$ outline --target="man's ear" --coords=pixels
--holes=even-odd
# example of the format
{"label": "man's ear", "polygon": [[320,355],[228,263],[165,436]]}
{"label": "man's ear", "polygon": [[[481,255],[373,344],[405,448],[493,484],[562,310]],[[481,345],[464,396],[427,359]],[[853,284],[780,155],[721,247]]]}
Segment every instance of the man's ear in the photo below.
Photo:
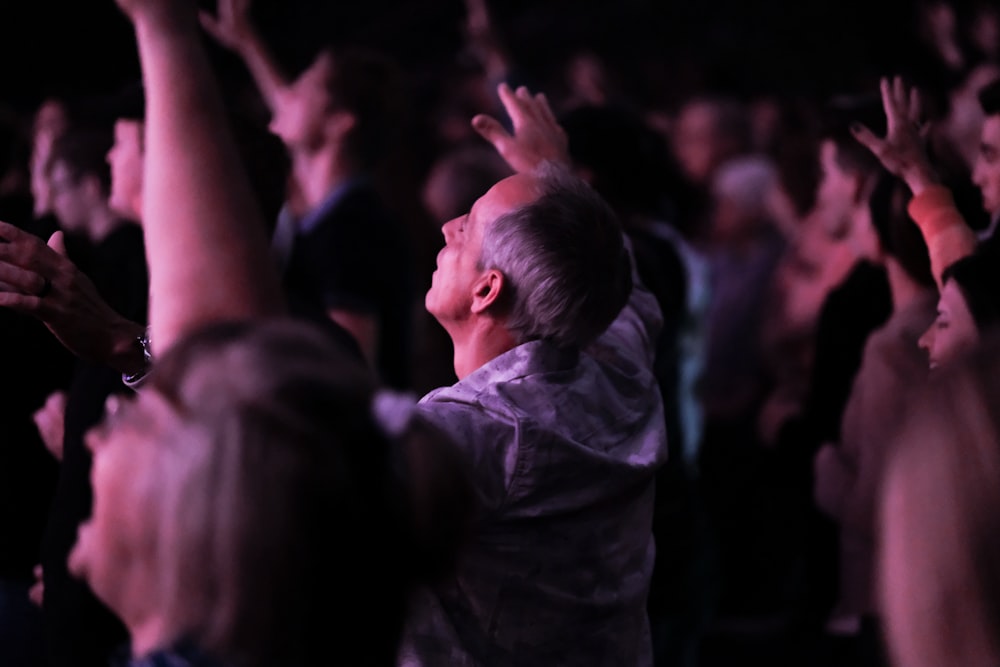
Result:
{"label": "man's ear", "polygon": [[506,282],[505,278],[501,272],[495,269],[491,269],[483,273],[473,286],[473,296],[471,309],[473,313],[479,314],[490,308],[493,304],[497,302],[503,292],[506,288]]}

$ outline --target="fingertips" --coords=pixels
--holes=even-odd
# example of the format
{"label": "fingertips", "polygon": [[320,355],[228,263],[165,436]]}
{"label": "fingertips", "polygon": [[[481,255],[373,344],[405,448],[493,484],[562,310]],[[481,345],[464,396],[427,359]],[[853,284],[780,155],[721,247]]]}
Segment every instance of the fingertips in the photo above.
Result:
{"label": "fingertips", "polygon": [[491,143],[495,145],[503,140],[509,135],[498,121],[490,116],[485,114],[479,114],[472,119],[471,124],[473,128],[478,134]]}
{"label": "fingertips", "polygon": [[478,114],[471,119],[471,124],[474,129],[481,134],[491,131],[496,121],[489,116],[484,114]]}
{"label": "fingertips", "polygon": [[874,151],[875,145],[877,141],[874,134],[866,127],[859,123],[852,123],[849,128],[855,139],[869,149]]}

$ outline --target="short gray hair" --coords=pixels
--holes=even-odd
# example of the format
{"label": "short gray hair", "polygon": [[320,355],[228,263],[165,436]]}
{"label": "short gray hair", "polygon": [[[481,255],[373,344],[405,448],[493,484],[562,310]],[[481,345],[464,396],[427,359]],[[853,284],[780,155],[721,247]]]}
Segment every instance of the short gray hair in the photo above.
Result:
{"label": "short gray hair", "polygon": [[507,279],[509,292],[502,305],[506,310],[506,326],[518,344],[543,338],[562,346],[585,347],[606,329],[625,305],[632,288],[630,262],[617,218],[605,201],[588,185],[559,166],[550,163],[542,166],[535,174],[540,194],[536,200],[498,217],[484,231],[480,261],[480,268],[499,270]]}

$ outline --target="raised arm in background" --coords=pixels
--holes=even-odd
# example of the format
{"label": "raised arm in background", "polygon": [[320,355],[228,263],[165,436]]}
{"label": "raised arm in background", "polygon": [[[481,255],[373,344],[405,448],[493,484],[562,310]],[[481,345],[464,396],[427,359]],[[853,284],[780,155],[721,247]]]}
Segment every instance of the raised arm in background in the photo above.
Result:
{"label": "raised arm in background", "polygon": [[924,235],[930,255],[932,272],[940,290],[943,270],[959,259],[972,253],[976,242],[975,236],[956,208],[950,191],[938,182],[938,178],[923,145],[919,91],[907,88],[899,76],[891,81],[885,77],[881,81],[881,94],[887,122],[887,132],[885,138],[879,138],[867,128],[860,125],[852,128],[855,137],[875,155],[889,172],[904,180],[914,195],[908,207],[909,213]]}
{"label": "raised arm in background", "polygon": [[201,24],[209,34],[222,45],[238,54],[245,63],[256,83],[266,104],[273,112],[280,101],[282,93],[290,84],[288,77],[281,70],[273,56],[259,35],[250,17],[251,0],[218,0],[216,14],[201,10],[200,15]]}

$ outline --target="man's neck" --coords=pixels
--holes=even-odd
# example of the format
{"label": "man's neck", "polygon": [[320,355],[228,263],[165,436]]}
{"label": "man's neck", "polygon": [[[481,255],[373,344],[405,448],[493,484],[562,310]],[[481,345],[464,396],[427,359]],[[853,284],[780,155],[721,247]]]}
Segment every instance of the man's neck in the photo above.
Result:
{"label": "man's neck", "polygon": [[316,209],[332,190],[357,174],[356,169],[336,150],[331,148],[314,151],[297,151],[292,154],[294,175],[302,197],[303,202],[308,210]]}
{"label": "man's neck", "polygon": [[493,359],[514,348],[517,344],[510,332],[499,322],[491,318],[486,318],[455,327],[446,327],[452,339],[454,350],[454,366],[457,378],[463,379]]}

